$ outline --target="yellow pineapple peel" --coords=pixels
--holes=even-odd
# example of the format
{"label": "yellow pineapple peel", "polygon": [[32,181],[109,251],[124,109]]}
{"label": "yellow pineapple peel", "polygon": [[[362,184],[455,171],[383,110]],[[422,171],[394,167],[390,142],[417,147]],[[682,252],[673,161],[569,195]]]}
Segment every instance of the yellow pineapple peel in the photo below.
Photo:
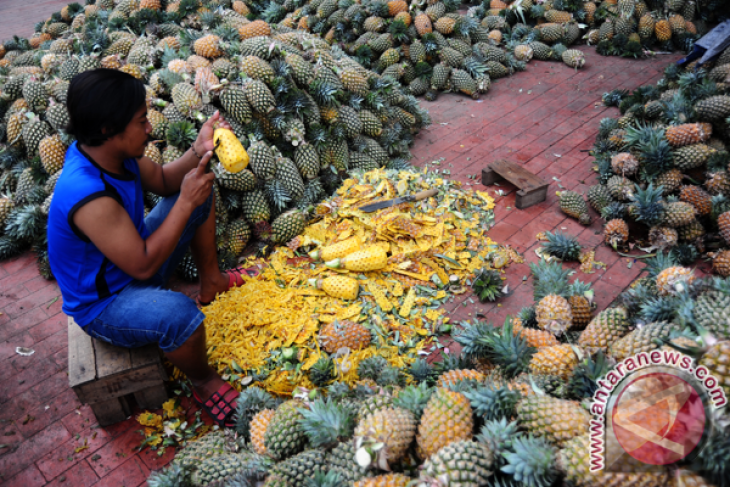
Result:
{"label": "yellow pineapple peel", "polygon": [[[468,280],[497,253],[505,256],[505,265],[517,257],[492,241],[485,233],[494,220],[490,217],[495,202],[487,193],[463,189],[460,182],[443,180],[433,172],[411,170],[397,172],[377,169],[345,180],[334,196],[318,206],[317,219],[308,225],[297,242],[297,252],[315,244],[318,248],[310,255],[316,262],[303,265],[294,250],[285,246],[276,247],[266,260],[251,257],[241,265],[263,264],[260,275],[221,295],[205,310],[209,363],[222,374],[236,375],[232,369],[243,370],[243,375],[266,369],[269,375],[254,380],[254,384],[276,395],[289,396],[299,387],[315,388],[309,378],[309,370],[326,352],[320,349],[319,330],[330,323],[348,320],[361,324],[384,339],[359,350],[340,350],[331,354],[338,380],[354,387],[361,379],[357,373],[359,361],[378,355],[397,368],[407,367],[433,345],[433,331],[448,320],[443,309],[437,309],[453,294],[446,289],[437,292],[430,279],[435,275],[446,285],[449,275],[456,275],[460,281]],[[408,203],[370,213],[360,212],[359,207],[374,200],[417,192],[428,187],[441,187],[440,197],[416,203]],[[297,347],[297,367],[277,361],[272,353],[284,347]],[[395,336],[400,336],[400,344],[394,343]],[[360,284],[367,293],[358,293]]]}

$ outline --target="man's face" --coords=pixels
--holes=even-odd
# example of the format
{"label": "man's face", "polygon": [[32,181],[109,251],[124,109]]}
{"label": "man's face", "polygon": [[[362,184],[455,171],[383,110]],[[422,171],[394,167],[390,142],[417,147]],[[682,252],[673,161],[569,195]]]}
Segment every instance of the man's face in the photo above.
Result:
{"label": "man's face", "polygon": [[119,150],[125,153],[125,157],[141,158],[144,154],[152,127],[147,118],[147,107],[144,103],[135,113],[132,119],[123,132],[117,135],[111,139]]}

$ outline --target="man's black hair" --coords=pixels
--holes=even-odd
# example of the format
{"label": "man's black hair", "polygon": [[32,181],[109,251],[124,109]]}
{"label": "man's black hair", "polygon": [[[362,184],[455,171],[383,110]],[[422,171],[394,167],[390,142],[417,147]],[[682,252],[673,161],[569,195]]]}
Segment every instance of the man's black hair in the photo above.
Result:
{"label": "man's black hair", "polygon": [[123,132],[135,114],[145,102],[146,94],[143,83],[132,76],[121,71],[100,68],[82,73],[73,78],[68,89],[67,104],[70,121],[66,131],[75,137],[81,144],[89,146],[99,146],[112,137]]}

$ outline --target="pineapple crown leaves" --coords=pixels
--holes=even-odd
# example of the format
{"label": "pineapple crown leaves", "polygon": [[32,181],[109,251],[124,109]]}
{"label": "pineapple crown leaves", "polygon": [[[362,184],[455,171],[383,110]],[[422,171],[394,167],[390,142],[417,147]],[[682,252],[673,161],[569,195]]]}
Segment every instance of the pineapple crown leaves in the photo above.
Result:
{"label": "pineapple crown leaves", "polygon": [[491,269],[481,269],[476,272],[475,278],[471,285],[473,290],[481,302],[494,301],[502,296],[503,283],[499,272]]}
{"label": "pineapple crown leaves", "polygon": [[166,136],[168,143],[181,150],[187,150],[187,148],[195,142],[198,134],[194,124],[192,122],[185,120],[186,121],[174,122],[169,125]]}
{"label": "pineapple crown leaves", "polygon": [[319,387],[324,387],[336,377],[334,362],[330,357],[322,357],[313,364],[309,371],[309,375],[312,382]]}
{"label": "pineapple crown leaves", "polygon": [[629,95],[628,90],[622,89],[614,89],[613,91],[607,92],[602,95],[602,100],[604,105],[608,107],[614,106],[618,107],[621,102],[625,97]]}
{"label": "pineapple crown leaves", "polygon": [[327,397],[333,400],[340,400],[350,396],[351,392],[350,387],[346,383],[342,382],[335,382],[327,387]]}
{"label": "pineapple crown leaves", "polygon": [[[727,433],[728,429],[725,425],[724,427],[715,428],[708,438],[706,445],[701,454],[696,457],[692,463],[692,469],[697,472],[708,482],[715,485],[726,485],[728,477],[730,479],[730,463],[726,462],[730,455],[730,437]],[[718,423],[723,424],[727,422],[727,413],[724,413],[722,420]]]}
{"label": "pineapple crown leaves", "polygon": [[512,442],[511,451],[501,452],[506,464],[499,470],[512,476],[517,482],[538,487],[546,487],[553,484],[557,476],[557,471],[555,470],[556,454],[554,449],[544,438],[529,436],[516,437]]}
{"label": "pineapple crown leaves", "polygon": [[391,23],[388,28],[388,32],[392,35],[394,40],[398,42],[405,43],[411,42],[407,31],[408,29],[404,22],[399,20]]}
{"label": "pineapple crown leaves", "polygon": [[301,415],[299,422],[302,429],[309,439],[310,443],[316,448],[331,448],[340,442],[350,438],[354,432],[355,426],[355,416],[350,410],[339,406],[335,401],[329,399],[317,399],[307,408],[298,408],[297,410]]}
{"label": "pineapple crown leaves", "polygon": [[653,280],[664,270],[670,267],[678,265],[678,262],[668,253],[658,251],[654,257],[647,259],[646,264],[647,264],[648,278]]}
{"label": "pineapple crown leaves", "polygon": [[238,399],[234,418],[236,432],[246,438],[248,438],[250,433],[249,428],[251,420],[255,414],[265,409],[276,409],[280,402],[266,391],[256,386],[250,386],[242,391]]}
{"label": "pineapple crown leaves", "polygon": [[498,386],[494,384],[479,385],[472,391],[464,392],[465,397],[470,401],[472,409],[475,415],[486,421],[503,418],[514,417],[516,406],[521,398],[521,393],[517,390],[512,390],[506,385]]}
{"label": "pineapple crown leaves", "polygon": [[340,487],[346,485],[345,480],[340,472],[330,470],[326,472],[319,470],[314,473],[313,477],[307,477],[304,486],[307,487]]}
{"label": "pineapple crown leaves", "polygon": [[329,107],[337,105],[337,98],[341,95],[341,91],[335,86],[324,79],[315,79],[309,86],[310,94],[316,101],[320,105]]}
{"label": "pineapple crown leaves", "polygon": [[665,212],[665,207],[662,202],[663,186],[654,187],[653,184],[649,184],[646,189],[642,189],[637,183],[635,186],[636,191],[633,196],[633,200],[632,207],[635,213],[634,214],[636,221],[641,221],[650,226],[657,225],[663,221]]}
{"label": "pineapple crown leaves", "polygon": [[[513,326],[511,318],[507,317],[505,324],[498,330],[488,324],[483,324],[470,327],[467,334],[462,333],[456,340],[462,345],[464,353],[475,358],[489,359],[493,364],[501,367],[506,377],[511,378],[528,371],[529,362],[536,350],[530,346],[522,336],[513,334]],[[472,344],[468,345],[464,342],[466,337],[473,338]]]}
{"label": "pineapple crown leaves", "polygon": [[30,242],[40,237],[46,227],[47,216],[43,212],[39,205],[31,204],[15,208],[7,215],[5,222],[5,235],[9,238],[17,241],[26,242]]}
{"label": "pineapple crown leaves", "polygon": [[545,232],[546,239],[548,240],[542,244],[542,249],[548,254],[564,261],[577,261],[580,255],[581,246],[576,238],[559,232],[552,233],[550,232]]}
{"label": "pineapple crown leaves", "polygon": [[421,383],[428,381],[432,373],[432,368],[426,359],[422,358],[417,358],[411,365],[408,370],[408,374],[412,377],[414,381]]}
{"label": "pineapple crown leaves", "polygon": [[673,296],[659,296],[652,298],[648,298],[645,302],[641,304],[640,309],[638,314],[639,318],[648,323],[660,321],[672,321],[676,315],[679,299]]}
{"label": "pineapple crown leaves", "polygon": [[523,327],[528,328],[537,328],[536,312],[535,307],[531,306],[522,308],[518,314],[518,318],[519,318],[521,322]]}
{"label": "pineapple crown leaves", "polygon": [[681,265],[688,266],[694,263],[699,257],[699,252],[695,246],[689,243],[680,243],[670,249],[670,256],[674,259]]}
{"label": "pineapple crown leaves", "polygon": [[434,389],[428,386],[425,382],[421,382],[420,384],[407,386],[399,392],[397,397],[393,401],[394,406],[408,410],[413,414],[417,421],[420,419],[426,406],[434,391]]}
{"label": "pineapple crown leaves", "polygon": [[174,463],[159,471],[152,472],[147,480],[148,487],[182,487],[189,483],[189,472],[185,471],[180,465]]}
{"label": "pineapple crown leaves", "polygon": [[609,371],[613,364],[613,359],[609,360],[603,351],[600,350],[592,356],[587,356],[576,366],[567,386],[569,397],[579,400],[588,398],[592,398],[595,392],[598,388],[597,381],[604,377]]}
{"label": "pineapple crown leaves", "polygon": [[390,365],[384,357],[378,355],[373,357],[369,357],[361,361],[358,366],[357,372],[360,379],[366,379],[377,380],[384,369]]}
{"label": "pineapple crown leaves", "polygon": [[537,303],[546,296],[550,294],[556,294],[562,296],[568,296],[569,289],[568,278],[571,272],[570,269],[563,269],[559,262],[548,262],[542,259],[538,264],[531,263],[530,267],[534,277],[533,297]]}
{"label": "pineapple crown leaves", "polygon": [[387,366],[383,368],[378,376],[375,380],[376,384],[382,387],[392,386],[401,387],[405,384],[405,377],[399,368],[391,365],[387,365]]}
{"label": "pineapple crown leaves", "polygon": [[615,201],[613,201],[610,203],[601,210],[601,216],[605,221],[609,221],[615,219],[622,219],[626,217],[627,211],[626,205]]}
{"label": "pineapple crown leaves", "polygon": [[671,147],[669,143],[664,137],[664,130],[654,131],[647,142],[638,145],[639,157],[641,163],[640,174],[641,179],[648,182],[653,180],[660,174],[669,170],[672,166],[673,157]]}
{"label": "pineapple crown leaves", "polygon": [[506,417],[500,417],[502,418],[486,420],[475,438],[476,441],[489,447],[495,454],[495,462],[499,465],[504,465],[504,459],[501,455],[503,452],[510,451],[514,439],[521,437],[522,434],[517,421],[509,422]]}

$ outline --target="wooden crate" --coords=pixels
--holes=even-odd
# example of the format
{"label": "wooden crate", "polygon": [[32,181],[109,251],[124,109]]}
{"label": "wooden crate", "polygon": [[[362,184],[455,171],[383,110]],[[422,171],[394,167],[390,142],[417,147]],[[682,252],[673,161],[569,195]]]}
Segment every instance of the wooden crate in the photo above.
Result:
{"label": "wooden crate", "polygon": [[548,183],[532,173],[512,162],[504,160],[497,160],[484,169],[482,173],[482,184],[486,186],[493,184],[500,180],[505,179],[520,189],[516,194],[515,206],[519,209],[523,209],[543,201],[546,199]]}
{"label": "wooden crate", "polygon": [[105,426],[124,420],[131,414],[130,401],[135,400],[141,409],[158,409],[168,397],[164,382],[168,378],[162,363],[161,353],[156,344],[132,349],[117,347],[88,336],[70,316],[68,320],[69,368],[69,383],[81,402],[90,405],[100,425]]}

